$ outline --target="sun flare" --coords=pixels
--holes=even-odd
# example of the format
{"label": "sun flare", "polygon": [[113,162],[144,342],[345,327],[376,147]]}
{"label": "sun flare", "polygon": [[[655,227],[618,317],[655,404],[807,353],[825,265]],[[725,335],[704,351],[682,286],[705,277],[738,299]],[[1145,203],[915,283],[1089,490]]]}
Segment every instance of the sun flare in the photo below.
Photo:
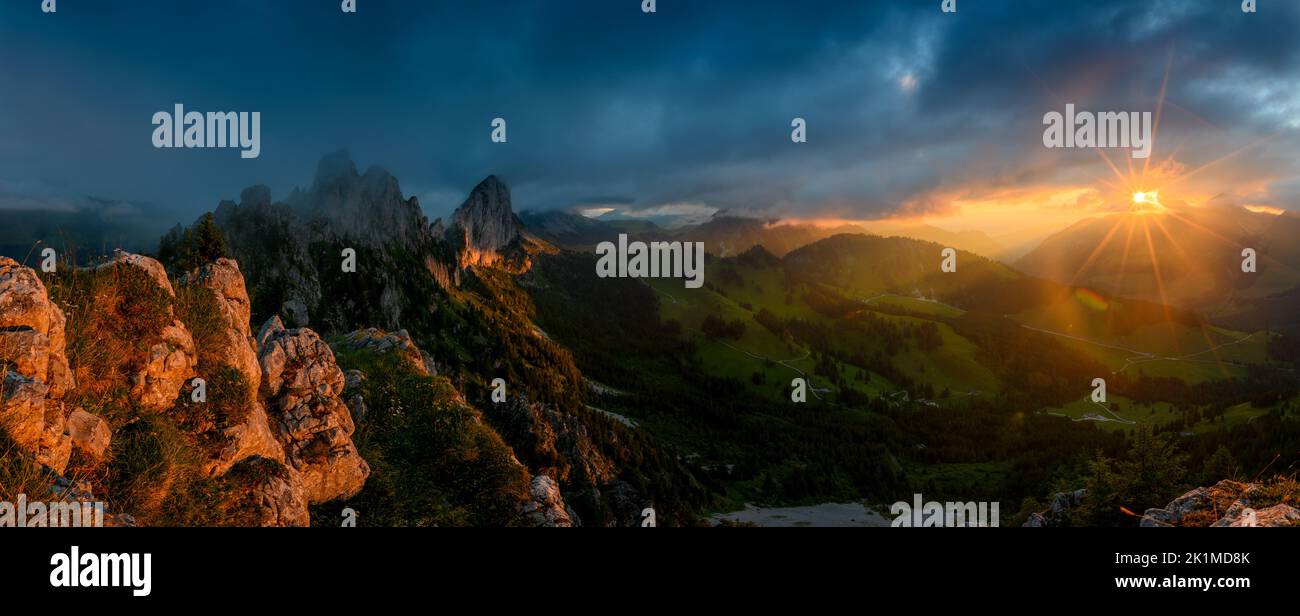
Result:
{"label": "sun flare", "polygon": [[1158,191],[1137,191],[1132,195],[1133,209],[1136,211],[1159,211],[1165,209],[1160,200]]}

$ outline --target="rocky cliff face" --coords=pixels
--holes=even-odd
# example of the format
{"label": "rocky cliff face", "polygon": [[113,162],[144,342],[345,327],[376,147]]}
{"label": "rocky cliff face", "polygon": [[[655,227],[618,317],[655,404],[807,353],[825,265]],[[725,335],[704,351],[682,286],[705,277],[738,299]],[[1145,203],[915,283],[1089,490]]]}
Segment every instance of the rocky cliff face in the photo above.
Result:
{"label": "rocky cliff face", "polygon": [[[343,152],[324,157],[311,186],[275,203],[267,187],[246,188],[238,202],[223,202],[212,216],[231,257],[183,274],[182,286],[211,290],[224,324],[222,336],[193,336],[239,373],[255,393],[255,400],[225,420],[197,419],[220,428],[220,437],[205,460],[205,472],[215,477],[232,476],[251,457],[283,464],[288,471],[271,483],[262,475],[246,492],[262,500],[300,483],[307,503],[349,496],[364,488],[369,470],[351,438],[361,417],[385,417],[385,408],[361,393],[375,377],[364,370],[340,371],[329,352],[395,355],[413,374],[444,379],[459,400],[444,401],[456,413],[465,413],[492,436],[476,436],[487,452],[506,446],[531,482],[545,476],[551,485],[499,487],[501,493],[517,490],[526,503],[514,514],[533,523],[578,524],[577,515],[558,505],[561,490],[628,492],[613,485],[620,473],[617,458],[626,448],[616,430],[589,431],[578,391],[586,390],[570,357],[557,345],[536,336],[525,297],[510,277],[530,268],[534,254],[555,249],[525,233],[512,208],[510,191],[499,178],[489,177],[478,185],[446,224],[425,220],[415,199],[404,197],[394,177],[374,167],[362,174]],[[511,379],[510,401],[488,407],[481,390],[494,371]],[[342,250],[355,250],[356,271],[342,271]],[[268,323],[251,343],[245,323]],[[300,516],[276,514],[275,520],[296,520]]]}
{"label": "rocky cliff face", "polygon": [[249,414],[244,421],[225,427],[223,433],[223,444],[214,456],[205,461],[204,468],[209,475],[216,476],[224,475],[237,463],[250,458],[257,457],[285,463],[284,448],[277,438],[262,402],[257,394],[262,380],[262,370],[257,351],[257,344],[251,333],[250,322],[250,303],[244,280],[237,262],[227,258],[223,258],[182,276],[182,286],[196,286],[210,290],[214,299],[221,326],[211,337],[209,352],[221,358],[241,375],[248,387],[247,398],[244,402],[249,408]]}
{"label": "rocky cliff face", "polygon": [[66,423],[69,411],[59,399],[75,384],[65,353],[65,315],[59,307],[50,302],[44,285],[34,271],[6,258],[0,258],[0,362],[3,381],[0,385],[0,426],[19,448],[35,456],[40,463],[61,473],[68,462],[73,440]]}
{"label": "rocky cliff face", "polygon": [[[326,334],[338,334],[368,325],[396,329],[425,323],[431,298],[440,286],[459,284],[455,253],[434,232],[414,197],[405,198],[395,177],[374,166],[361,175],[345,151],[323,157],[309,190],[294,190],[284,202],[273,202],[268,187],[258,186],[244,190],[239,203],[223,201],[214,213],[214,221],[224,233],[229,252],[243,267],[249,286],[260,290],[251,313],[259,320],[278,315],[290,327],[310,326]],[[343,271],[344,249],[355,252],[355,271]],[[438,273],[435,277],[409,275],[422,270]]]}
{"label": "rocky cliff face", "polygon": [[[459,286],[466,268],[494,266],[518,274],[530,268],[533,252],[554,249],[524,232],[512,208],[509,188],[495,176],[490,176],[473,189],[445,227],[441,219],[430,224],[415,197],[404,197],[396,177],[375,166],[360,174],[346,152],[337,152],[321,159],[315,179],[308,190],[295,189],[283,202],[274,202],[267,186],[254,186],[243,191],[239,202],[223,201],[214,212],[214,221],[224,233],[230,253],[243,267],[249,286],[261,290],[251,312],[259,320],[279,315],[289,327],[309,326],[331,335],[369,326],[416,331],[431,328],[426,315],[435,296],[442,290]],[[356,251],[356,273],[341,272],[343,249]]]}
{"label": "rocky cliff face", "polygon": [[295,191],[287,200],[310,236],[308,240],[344,238],[369,248],[383,248],[395,245],[416,253],[431,242],[430,226],[415,197],[405,198],[396,178],[381,168],[371,167],[361,175],[345,150],[325,156],[319,163],[315,179],[309,191]]}
{"label": "rocky cliff face", "polygon": [[[0,430],[27,455],[58,477],[75,454],[80,470],[104,485],[85,485],[78,493],[105,493],[110,500],[127,500],[112,492],[139,480],[123,473],[162,470],[154,496],[160,498],[185,475],[183,460],[199,458],[199,467],[225,498],[212,506],[224,509],[227,522],[262,525],[304,525],[309,522],[308,505],[351,496],[361,489],[370,471],[352,443],[353,420],[340,398],[344,379],[328,346],[310,329],[285,330],[275,318],[255,341],[250,332],[248,295],[237,262],[224,258],[180,277],[175,288],[160,263],[148,257],[121,252],[96,268],[70,272],[68,286],[90,285],[73,318],[90,320],[77,326],[81,351],[71,366],[66,353],[67,319],[34,270],[0,259],[0,360],[4,366],[3,404],[0,408]],[[162,450],[144,456],[163,456],[138,470],[134,441],[114,448],[115,430],[143,420],[156,427],[126,438],[154,439],[170,417],[178,417],[179,440],[149,441]],[[192,335],[181,317],[196,319],[192,305],[181,316],[178,291],[208,290],[213,303],[205,305],[204,330]],[[200,357],[220,357],[220,364],[238,373],[244,386],[233,400],[209,362]],[[195,376],[210,379],[212,400],[191,401],[189,385]],[[64,396],[116,410],[109,419],[63,403]],[[123,357],[101,349],[127,349],[143,345],[143,350]],[[106,317],[119,327],[106,333],[93,325]],[[135,307],[122,308],[129,295],[148,295]],[[73,376],[78,370],[89,376],[82,389]],[[240,420],[226,426],[222,414],[239,415]],[[60,478],[49,488],[76,483]],[[211,428],[219,433],[213,441],[204,436]],[[127,331],[134,339],[118,340]]]}
{"label": "rocky cliff face", "polygon": [[468,198],[452,215],[452,223],[446,232],[447,239],[457,248],[459,264],[462,268],[476,266],[503,265],[513,270],[526,271],[529,263],[528,256],[523,247],[522,225],[512,210],[510,191],[495,175],[486,178],[472,190]]}
{"label": "rocky cliff face", "polygon": [[307,500],[313,504],[353,496],[360,490],[370,473],[369,467],[357,452],[351,438],[355,428],[349,408],[343,401],[344,375],[335,362],[332,350],[314,331],[307,329],[285,329],[278,317],[274,317],[262,327],[258,337],[265,390],[289,466],[300,475]]}

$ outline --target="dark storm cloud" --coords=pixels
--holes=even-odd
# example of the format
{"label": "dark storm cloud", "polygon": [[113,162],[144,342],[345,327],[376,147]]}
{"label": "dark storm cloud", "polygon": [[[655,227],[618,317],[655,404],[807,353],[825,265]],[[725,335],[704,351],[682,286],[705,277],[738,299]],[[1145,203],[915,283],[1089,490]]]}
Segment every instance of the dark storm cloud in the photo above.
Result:
{"label": "dark storm cloud", "polygon": [[[33,3],[5,3],[0,25],[0,180],[171,205],[183,221],[252,183],[269,183],[278,197],[309,181],[318,157],[347,146],[360,166],[384,165],[434,214],[446,213],[481,177],[494,172],[512,184],[519,207],[551,208],[603,202],[591,195],[613,195],[637,208],[680,202],[791,214],[860,217],[943,207],[936,192],[1031,177],[1043,183],[1097,160],[1066,155],[1042,165],[1041,115],[1068,102],[1119,109],[1153,109],[1166,68],[1171,66],[1167,128],[1197,152],[1215,142],[1238,144],[1280,133],[1258,160],[1282,186],[1296,157],[1299,9],[1295,3],[1262,2],[1260,15],[1243,16],[1233,2],[1188,0],[1184,2],[960,0],[958,15],[943,15],[937,0],[782,2],[660,1],[658,14],[642,15],[639,0],[430,2],[360,0],[357,15],[342,15],[334,2],[266,2],[251,0],[63,3],[57,15],[42,15]],[[150,144],[150,115],[179,101],[195,110],[262,111],[262,156],[250,162],[227,150],[155,150]],[[489,121],[498,115],[509,121],[509,144],[489,144]],[[790,144],[790,120],[798,115],[809,122],[809,144]]]}

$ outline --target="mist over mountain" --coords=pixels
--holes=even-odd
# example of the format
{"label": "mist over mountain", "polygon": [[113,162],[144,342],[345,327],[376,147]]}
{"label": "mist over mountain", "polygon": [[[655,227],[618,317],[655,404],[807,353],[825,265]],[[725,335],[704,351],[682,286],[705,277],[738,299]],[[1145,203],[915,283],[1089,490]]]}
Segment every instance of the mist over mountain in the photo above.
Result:
{"label": "mist over mountain", "polygon": [[61,254],[73,254],[79,263],[110,252],[115,248],[139,251],[152,251],[158,238],[171,225],[169,208],[161,205],[88,196],[65,198],[38,198],[15,195],[0,195],[0,216],[6,221],[0,228],[0,254],[21,261],[39,253],[43,247],[52,247]]}

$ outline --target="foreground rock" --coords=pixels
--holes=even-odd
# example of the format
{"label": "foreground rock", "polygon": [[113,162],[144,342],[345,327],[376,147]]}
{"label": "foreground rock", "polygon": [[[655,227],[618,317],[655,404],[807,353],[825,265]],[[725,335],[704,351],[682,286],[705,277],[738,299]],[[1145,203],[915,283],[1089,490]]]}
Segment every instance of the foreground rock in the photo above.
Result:
{"label": "foreground rock", "polygon": [[1182,495],[1164,507],[1148,509],[1144,514],[1141,523],[1143,527],[1199,526],[1226,527],[1255,526],[1288,527],[1300,524],[1300,510],[1285,503],[1271,503],[1265,485],[1224,480],[1212,486],[1196,488]]}
{"label": "foreground rock", "polygon": [[99,461],[107,457],[112,433],[107,422],[95,415],[78,408],[73,411],[66,420],[66,431],[70,436],[73,449],[93,460]]}
{"label": "foreground rock", "polygon": [[1086,492],[1083,488],[1070,492],[1063,492],[1055,494],[1047,511],[1032,513],[1022,527],[1046,527],[1063,526],[1068,524],[1070,510],[1080,505]]}
{"label": "foreground rock", "polygon": [[244,459],[232,468],[225,479],[235,493],[228,506],[230,513],[228,523],[237,526],[272,527],[307,527],[310,522],[308,503],[300,475],[278,462],[259,457]]}
{"label": "foreground rock", "polygon": [[213,458],[205,462],[204,469],[210,475],[222,475],[243,460],[258,457],[284,464],[285,458],[284,449],[273,430],[265,408],[256,398],[262,379],[262,371],[257,352],[257,346],[250,327],[251,306],[243,275],[237,262],[226,257],[187,273],[180,283],[187,287],[192,285],[208,289],[212,294],[223,325],[221,330],[208,338],[210,348],[199,349],[207,357],[219,357],[221,362],[233,368],[240,373],[249,388],[249,398],[245,403],[249,409],[247,417],[239,424],[226,428],[222,435],[224,444]]}
{"label": "foreground rock", "polygon": [[117,248],[112,259],[96,267],[97,270],[105,270],[123,266],[133,268],[143,272],[153,280],[157,286],[163,290],[171,297],[175,298],[175,292],[173,288],[163,265],[155,259],[142,255],[130,253]]}
{"label": "foreground rock", "polygon": [[72,440],[64,429],[67,416],[65,407],[57,400],[76,384],[65,354],[65,316],[61,309],[50,301],[46,288],[34,271],[9,258],[0,258],[0,427],[22,450],[35,456],[40,463],[61,473],[67,465]]}
{"label": "foreground rock", "polygon": [[574,517],[568,509],[562,497],[558,484],[548,476],[538,475],[532,479],[529,491],[531,499],[520,507],[520,513],[526,522],[533,526],[544,527],[574,527]]}
{"label": "foreground rock", "polygon": [[255,396],[262,378],[254,339],[250,328],[251,310],[250,301],[238,263],[231,259],[223,258],[204,266],[185,276],[181,284],[202,286],[212,291],[220,314],[226,326],[218,337],[217,348],[203,350],[221,356],[224,362],[235,368],[243,375]]}
{"label": "foreground rock", "polygon": [[192,336],[178,319],[161,330],[162,341],[150,347],[146,360],[132,377],[131,397],[145,410],[161,411],[171,407],[184,384],[195,375],[197,356]]}
{"label": "foreground rock", "polygon": [[286,329],[276,316],[263,326],[258,336],[260,362],[270,418],[277,428],[279,439],[285,450],[286,466],[301,474],[303,487],[308,501],[314,504],[352,496],[361,490],[370,470],[350,438],[355,428],[348,407],[340,397],[344,388],[344,377],[328,345],[311,329]]}
{"label": "foreground rock", "polygon": [[376,328],[368,328],[349,333],[344,338],[344,344],[348,350],[356,351],[365,350],[372,351],[378,354],[396,354],[416,373],[427,376],[436,376],[437,370],[432,356],[420,350],[415,344],[406,330],[388,333]]}
{"label": "foreground rock", "polygon": [[226,473],[236,464],[247,459],[258,457],[276,461],[282,464],[286,462],[284,447],[278,439],[264,406],[259,402],[252,402],[252,409],[244,422],[226,429],[223,435],[226,443],[214,458],[206,462],[204,469],[209,476],[218,476]]}
{"label": "foreground rock", "polygon": [[[197,363],[197,354],[192,336],[183,323],[174,318],[170,304],[166,313],[170,317],[170,323],[161,326],[158,331],[149,333],[150,338],[158,341],[149,348],[142,364],[134,367],[130,380],[130,397],[142,408],[153,411],[162,411],[171,407],[184,384],[195,375],[194,369]],[[117,268],[129,268],[142,273],[170,298],[175,298],[175,292],[163,266],[153,258],[117,250],[112,260],[98,266],[95,270],[102,271]]]}

